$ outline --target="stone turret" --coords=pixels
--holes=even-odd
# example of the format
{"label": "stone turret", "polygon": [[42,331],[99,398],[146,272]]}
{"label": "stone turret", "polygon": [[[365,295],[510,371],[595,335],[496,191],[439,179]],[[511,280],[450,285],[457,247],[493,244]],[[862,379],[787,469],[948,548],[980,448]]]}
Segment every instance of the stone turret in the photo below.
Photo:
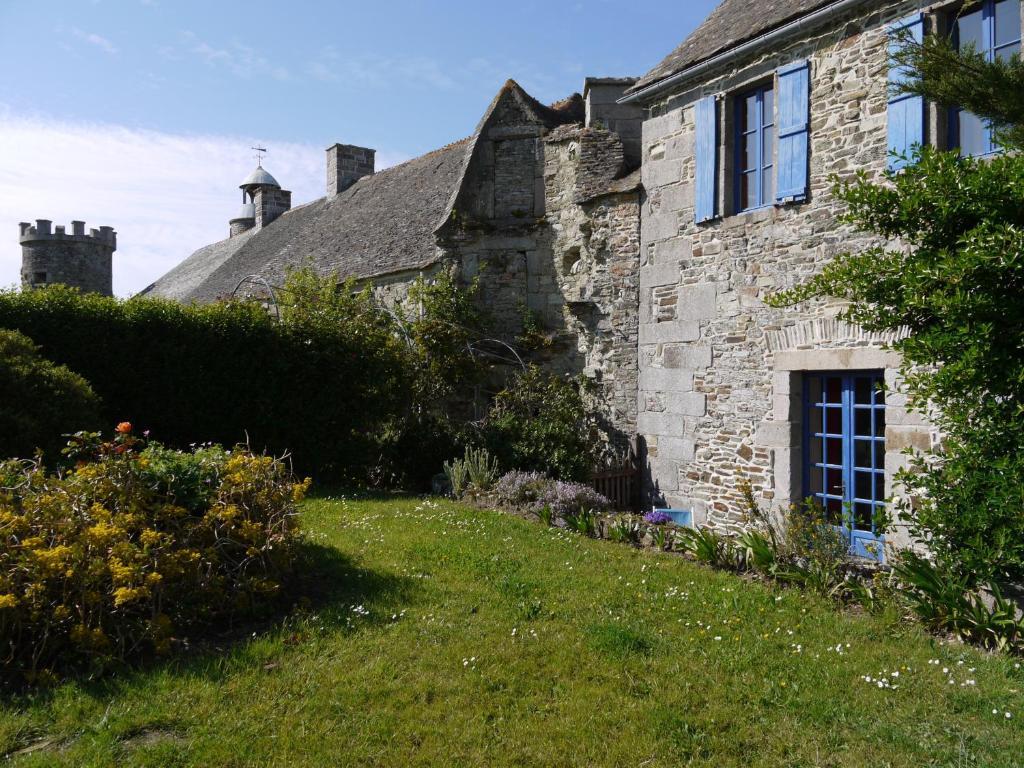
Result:
{"label": "stone turret", "polygon": [[276,179],[259,164],[240,186],[242,193],[242,205],[238,215],[229,221],[230,237],[234,237],[254,228],[259,229],[268,225],[282,214],[291,209],[291,192],[282,189]]}
{"label": "stone turret", "polygon": [[84,221],[72,221],[70,234],[63,225],[53,228],[50,220],[40,219],[33,225],[24,222],[19,224],[19,242],[22,248],[22,285],[24,290],[52,284],[62,284],[87,292],[112,296],[112,256],[117,247],[116,233],[110,225],[91,229],[86,233]]}

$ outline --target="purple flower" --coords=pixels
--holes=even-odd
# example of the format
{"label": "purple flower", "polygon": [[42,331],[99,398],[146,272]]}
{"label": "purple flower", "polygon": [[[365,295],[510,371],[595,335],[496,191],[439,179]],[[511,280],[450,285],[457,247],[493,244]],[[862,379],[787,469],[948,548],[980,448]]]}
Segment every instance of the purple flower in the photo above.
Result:
{"label": "purple flower", "polygon": [[646,514],[644,517],[644,521],[650,524],[657,525],[663,525],[672,522],[673,518],[668,514],[664,512],[655,510]]}

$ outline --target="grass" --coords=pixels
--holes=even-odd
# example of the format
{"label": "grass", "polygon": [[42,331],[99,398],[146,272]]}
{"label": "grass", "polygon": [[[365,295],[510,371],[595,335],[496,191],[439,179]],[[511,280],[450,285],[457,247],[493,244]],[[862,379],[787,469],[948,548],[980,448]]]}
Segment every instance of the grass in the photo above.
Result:
{"label": "grass", "polygon": [[586,539],[521,520],[432,500],[347,501],[322,499],[306,502],[303,519],[314,546],[308,577],[320,583],[315,606],[223,648],[94,682],[75,682],[0,706],[0,750],[16,766],[534,766],[1012,766],[1024,764],[1024,673],[1013,659],[937,641],[892,616],[851,616],[799,591],[776,589],[698,567],[679,558]]}

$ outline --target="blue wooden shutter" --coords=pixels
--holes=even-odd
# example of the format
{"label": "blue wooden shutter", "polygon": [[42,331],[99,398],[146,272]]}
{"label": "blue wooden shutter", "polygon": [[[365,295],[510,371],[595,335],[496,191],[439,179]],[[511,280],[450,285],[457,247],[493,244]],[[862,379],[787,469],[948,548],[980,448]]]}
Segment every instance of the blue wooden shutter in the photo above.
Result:
{"label": "blue wooden shutter", "polygon": [[[914,145],[924,145],[925,103],[923,97],[899,94],[894,88],[907,80],[909,75],[903,67],[890,66],[888,77],[888,166],[890,170],[899,170],[909,164],[902,156],[909,153]],[[903,36],[908,34],[915,43],[923,42],[924,16],[919,13],[892,24],[889,28],[890,39],[889,48],[890,55],[903,44]]]}
{"label": "blue wooden shutter", "polygon": [[695,160],[696,166],[695,189],[695,219],[698,224],[716,218],[717,189],[718,152],[717,111],[715,96],[708,96],[697,102],[695,112]]}
{"label": "blue wooden shutter", "polygon": [[778,161],[776,203],[806,200],[808,185],[809,103],[809,65],[807,61],[799,61],[778,70],[778,105],[777,119],[778,141]]}

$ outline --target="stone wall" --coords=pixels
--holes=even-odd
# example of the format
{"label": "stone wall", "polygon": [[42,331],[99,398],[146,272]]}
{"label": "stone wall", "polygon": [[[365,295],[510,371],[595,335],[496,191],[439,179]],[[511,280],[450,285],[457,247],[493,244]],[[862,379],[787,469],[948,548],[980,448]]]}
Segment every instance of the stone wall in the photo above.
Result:
{"label": "stone wall", "polygon": [[[768,293],[797,284],[839,253],[872,245],[873,240],[836,221],[843,206],[831,195],[830,174],[848,177],[859,169],[877,177],[887,164],[886,23],[910,12],[916,4],[895,2],[885,9],[835,19],[829,29],[707,76],[703,81],[654,104],[643,128],[643,183],[648,196],[643,210],[640,321],[639,432],[646,444],[652,498],[694,511],[697,520],[725,527],[741,524],[737,479],[749,478],[765,504],[786,504],[802,496],[797,467],[800,445],[791,362],[780,359],[791,352],[805,353],[804,370],[821,369],[806,356],[818,349],[829,365],[845,363],[828,351],[844,348],[881,350],[886,340],[832,324],[842,305],[827,300],[784,310],[769,309],[763,302]],[[810,185],[808,202],[736,214],[730,183],[733,152],[731,94],[771,79],[777,67],[805,57],[811,66]],[[700,226],[694,222],[694,103],[707,94],[727,95],[720,103],[719,209],[726,216]],[[902,461],[897,446],[928,441],[928,427],[905,413],[900,394],[890,393],[886,484]],[[898,360],[867,356],[854,365],[882,363],[892,384]]]}
{"label": "stone wall", "polygon": [[[639,218],[638,175],[630,183],[619,179],[625,166],[622,139],[604,128],[587,129],[577,125],[548,130],[510,96],[498,102],[482,129],[460,193],[453,221],[441,230],[439,244],[452,263],[459,265],[464,280],[478,280],[482,303],[494,321],[497,337],[518,347],[526,360],[538,363],[555,373],[586,376],[592,383],[591,404],[602,418],[617,450],[624,450],[635,432],[636,408]],[[520,337],[528,314],[541,326],[543,339],[528,349]]]}
{"label": "stone wall", "polygon": [[617,178],[626,166],[623,142],[618,135],[604,129],[573,126],[557,129],[545,141],[546,220],[551,234],[551,255],[538,275],[531,294],[531,307],[545,311],[544,321],[564,335],[567,349],[561,360],[551,361],[554,368],[582,374],[592,382],[591,393],[593,407],[603,417],[615,451],[621,453],[629,448],[635,434],[638,368],[637,355],[639,295],[640,198],[637,174],[624,179]]}
{"label": "stone wall", "polygon": [[19,240],[22,248],[22,285],[25,289],[52,284],[63,284],[83,291],[112,296],[112,256],[116,248],[116,233],[109,225],[86,232],[84,222],[72,221],[72,231],[67,233],[64,226],[58,226],[51,231],[51,221],[38,219],[35,226],[25,223],[21,223]]}

